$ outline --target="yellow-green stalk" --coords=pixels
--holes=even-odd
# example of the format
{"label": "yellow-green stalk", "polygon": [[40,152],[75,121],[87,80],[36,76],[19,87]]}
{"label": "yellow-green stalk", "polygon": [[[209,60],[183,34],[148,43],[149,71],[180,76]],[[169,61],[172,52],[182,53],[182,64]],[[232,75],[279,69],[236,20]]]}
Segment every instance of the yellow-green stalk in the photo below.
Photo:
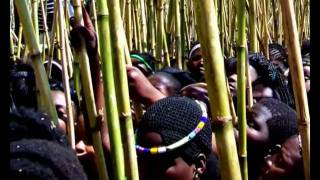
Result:
{"label": "yellow-green stalk", "polygon": [[22,31],[23,29],[21,24],[20,22],[19,27],[18,41],[17,50],[17,57],[20,58],[21,50],[22,46],[21,48],[22,38]]}
{"label": "yellow-green stalk", "polygon": [[[135,143],[134,134],[130,104],[128,83],[125,59],[130,59],[130,55],[129,52],[125,50],[126,43],[125,36],[122,19],[121,20],[119,1],[108,0],[107,2],[109,7],[110,19],[109,26],[113,28],[110,28],[111,43],[112,42],[111,46],[114,66],[115,81],[120,84],[116,87],[116,93],[120,119],[121,135],[123,143],[125,155],[125,158],[119,156],[116,160],[117,167],[115,167],[117,174],[116,179],[124,179],[125,173],[128,179],[136,180],[139,178],[137,161],[137,157],[135,147]],[[126,170],[124,173],[124,161],[125,163]],[[119,147],[118,151],[122,151],[121,147]]]}
{"label": "yellow-green stalk", "polygon": [[288,49],[288,61],[290,69],[290,73],[292,78],[296,109],[298,117],[299,130],[302,142],[302,153],[304,165],[305,180],[310,180],[310,119],[308,103],[306,90],[305,85],[304,74],[302,65],[301,52],[296,22],[295,17],[294,9],[292,0],[281,0],[281,6],[284,24],[284,28],[286,36],[286,42]]}
{"label": "yellow-green stalk", "polygon": [[[98,39],[99,39],[99,33],[97,21],[97,17],[96,6],[96,0],[92,0],[91,3],[91,13],[92,13],[91,17],[92,23],[93,23],[97,38]],[[100,50],[99,46],[100,42],[98,41],[97,44],[98,48],[98,52],[100,55]]]}
{"label": "yellow-green stalk", "polygon": [[58,17],[60,36],[60,40],[61,44],[60,49],[62,57],[61,61],[62,69],[62,78],[64,87],[64,91],[66,102],[66,112],[68,120],[67,127],[67,132],[68,138],[72,148],[75,149],[75,132],[74,125],[73,112],[71,102],[71,98],[69,80],[69,76],[68,72],[67,61],[68,61],[66,53],[65,36],[65,26],[64,19],[65,21],[64,14],[64,13],[62,5],[62,0],[58,0],[59,5],[58,6]]}
{"label": "yellow-green stalk", "polygon": [[154,57],[156,56],[155,45],[155,14],[153,0],[147,0],[148,2],[148,11],[149,15],[148,16],[149,18],[148,23],[148,27],[149,33],[148,42],[150,47],[149,48],[151,53]]}
{"label": "yellow-green stalk", "polygon": [[[117,104],[115,86],[114,76],[113,71],[114,69],[112,61],[112,55],[110,34],[109,21],[109,14],[107,6],[107,2],[103,0],[97,0],[97,16],[99,32],[100,50],[101,54],[100,55],[102,64],[101,64],[103,79],[106,114],[110,139],[112,160],[114,166],[118,165],[116,160],[119,159],[119,160],[123,159],[123,154],[121,136],[119,118],[118,107],[114,105]],[[119,168],[123,167],[122,163]],[[124,176],[122,175],[118,175],[117,177]]]}
{"label": "yellow-green stalk", "polygon": [[145,12],[145,4],[144,0],[137,0],[140,2],[141,14],[141,31],[142,35],[141,39],[142,47],[142,52],[146,52],[148,51],[147,46],[147,28]]}
{"label": "yellow-green stalk", "polygon": [[178,68],[182,70],[182,44],[181,37],[182,39],[181,32],[181,18],[179,2],[181,0],[174,0],[175,2],[175,21],[175,49],[175,57],[177,62]]}
{"label": "yellow-green stalk", "polygon": [[[40,0],[41,12],[43,13],[41,13],[43,21],[44,30],[45,34],[45,40],[47,41],[45,41],[47,45],[47,48],[50,49],[50,39],[48,29],[46,16],[47,16],[45,12],[45,10],[43,0]],[[43,44],[45,45],[44,41]]]}
{"label": "yellow-green stalk", "polygon": [[130,50],[132,50],[132,33],[131,29],[132,27],[132,23],[131,12],[132,14],[131,5],[131,0],[126,0],[125,16],[125,20],[126,36],[128,44],[129,51]]}
{"label": "yellow-green stalk", "polygon": [[258,52],[258,45],[256,29],[256,17],[257,19],[256,12],[256,0],[249,0],[249,15],[250,33],[250,50],[254,53]]}
{"label": "yellow-green stalk", "polygon": [[32,3],[32,13],[31,13],[33,25],[34,28],[36,41],[39,43],[39,32],[38,17],[38,4],[39,4],[38,0],[33,0],[31,1]]}
{"label": "yellow-green stalk", "polygon": [[86,104],[86,109],[88,114],[90,129],[92,129],[92,133],[93,145],[96,155],[96,161],[98,168],[99,180],[103,180],[108,178],[103,149],[100,132],[97,127],[98,126],[97,121],[97,117],[98,117],[93,90],[91,75],[89,61],[89,57],[88,57],[84,39],[81,35],[80,38],[80,47],[79,49],[75,49],[74,54],[75,58],[79,60],[80,68],[81,80],[83,88],[84,96]]}
{"label": "yellow-green stalk", "polygon": [[156,59],[158,63],[156,65],[156,69],[158,70],[162,68],[163,58],[162,59],[163,49],[163,42],[165,38],[164,27],[164,6],[165,0],[158,0],[157,3],[156,13],[157,15],[157,31],[156,36],[157,34],[156,41],[157,41],[156,48]]}
{"label": "yellow-green stalk", "polygon": [[194,0],[194,9],[196,13],[197,25],[197,30],[201,45],[201,48],[204,56],[205,76],[206,82],[208,86],[208,92],[211,106],[212,122],[216,129],[215,135],[216,137],[221,170],[221,176],[223,180],[237,180],[241,179],[241,175],[240,170],[236,144],[234,136],[232,120],[229,103],[226,84],[223,55],[221,51],[216,13],[213,1],[201,0]]}
{"label": "yellow-green stalk", "polygon": [[38,43],[35,37],[35,33],[32,22],[30,14],[28,9],[27,2],[24,0],[15,0],[15,4],[17,9],[20,21],[22,24],[24,30],[23,31],[24,38],[30,53],[31,53],[32,64],[34,71],[36,79],[36,82],[40,91],[40,96],[43,98],[44,102],[44,108],[47,112],[49,116],[56,126],[58,126],[58,118],[54,103],[51,97],[51,92],[49,86],[48,78],[47,78],[45,70],[41,60],[40,48]]}
{"label": "yellow-green stalk", "polygon": [[13,37],[11,36],[13,36],[11,32],[10,35],[10,55],[13,59],[13,61],[16,61],[16,57],[14,52],[15,50],[13,39]]}
{"label": "yellow-green stalk", "polygon": [[247,153],[247,145],[246,128],[247,124],[246,119],[246,76],[245,78],[246,70],[246,11],[245,6],[246,0],[237,0],[237,25],[238,31],[237,36],[238,34],[237,41],[237,97],[237,112],[238,118],[239,140],[239,153],[240,159],[239,159],[241,170],[242,180],[248,180],[248,176]]}
{"label": "yellow-green stalk", "polygon": [[74,11],[74,15],[76,24],[79,24],[83,26],[84,24],[82,12],[82,5],[81,0],[72,0],[72,3]]}

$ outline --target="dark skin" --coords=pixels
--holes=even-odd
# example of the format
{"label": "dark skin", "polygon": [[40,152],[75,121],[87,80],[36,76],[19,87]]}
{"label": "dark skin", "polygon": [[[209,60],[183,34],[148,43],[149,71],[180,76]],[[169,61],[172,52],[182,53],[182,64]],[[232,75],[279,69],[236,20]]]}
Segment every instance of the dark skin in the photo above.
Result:
{"label": "dark skin", "polygon": [[[79,36],[83,36],[85,40],[85,44],[87,52],[89,59],[90,68],[91,72],[92,84],[94,92],[95,104],[99,114],[103,117],[105,117],[101,115],[104,114],[105,109],[104,100],[103,90],[103,86],[100,75],[101,74],[100,67],[100,62],[99,64],[100,58],[98,52],[97,45],[97,41],[96,34],[94,30],[94,27],[91,21],[90,17],[84,7],[82,7],[82,11],[84,24],[84,28],[75,22],[73,24],[73,29],[70,34],[71,34],[71,42],[74,48],[79,48],[80,43],[76,40],[80,39]],[[106,122],[105,122],[104,118],[99,118],[98,124],[99,124],[102,141],[105,152],[110,152],[110,148],[109,135]]]}
{"label": "dark skin", "polygon": [[[255,68],[253,68],[250,64],[249,69],[252,86],[252,91],[253,99],[255,102],[265,97],[273,97],[273,92],[271,88],[266,85],[262,83],[258,82],[258,74]],[[230,91],[233,96],[237,96],[237,74],[230,74],[232,75],[228,76],[228,81],[230,89]]]}
{"label": "dark skin", "polygon": [[278,146],[278,150],[272,154],[268,154],[265,158],[265,163],[263,167],[261,169],[261,173],[259,179],[260,180],[275,180],[288,179],[297,178],[296,172],[299,177],[299,172],[303,179],[303,166],[301,166],[302,161],[302,157],[300,153],[300,149],[298,137],[297,135],[296,135],[289,138],[280,146]]}
{"label": "dark skin", "polygon": [[188,70],[190,71],[192,76],[195,80],[199,82],[203,82],[204,80],[204,63],[203,61],[201,48],[200,48],[196,50],[192,53],[192,54],[188,62],[187,63]]}
{"label": "dark skin", "polygon": [[[201,175],[205,171],[206,165],[206,157],[204,154],[200,154],[192,164],[188,164],[177,152],[171,152],[159,155],[146,155],[142,154],[138,155],[139,171],[140,179],[143,180],[193,180],[195,172]],[[162,138],[161,138],[160,134],[153,132],[144,133],[138,141],[142,146],[146,147],[163,146]]]}
{"label": "dark skin", "polygon": [[147,107],[148,107],[157,101],[167,96],[162,93],[150,83],[150,82],[145,76],[137,67],[131,66],[127,66],[127,72],[129,85],[130,95],[133,100],[143,104]]}
{"label": "dark skin", "polygon": [[163,76],[159,75],[152,75],[148,77],[148,79],[153,86],[157,89],[163,94],[166,96],[174,95],[175,93],[175,91],[173,87],[171,87],[171,84],[170,79],[167,78]]}

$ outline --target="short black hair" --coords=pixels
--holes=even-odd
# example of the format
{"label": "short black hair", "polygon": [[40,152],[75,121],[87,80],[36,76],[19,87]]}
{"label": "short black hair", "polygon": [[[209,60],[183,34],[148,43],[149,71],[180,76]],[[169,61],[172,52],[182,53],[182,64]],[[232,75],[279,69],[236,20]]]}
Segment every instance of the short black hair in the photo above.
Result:
{"label": "short black hair", "polygon": [[174,94],[178,94],[178,92],[179,92],[181,88],[181,84],[175,77],[168,73],[159,71],[160,72],[157,72],[149,76],[148,78],[155,77],[162,77],[166,78],[169,82],[169,84],[168,84],[170,87],[171,88],[174,90]]}
{"label": "short black hair", "polygon": [[296,112],[290,107],[286,104],[276,99],[272,98],[264,98],[257,102],[263,105],[264,106],[268,109],[269,109],[272,115],[271,119],[267,120],[267,123],[269,131],[269,135],[270,139],[273,144],[280,144],[280,145],[285,142],[285,140],[294,135],[296,135],[299,133],[298,126],[298,120]]}
{"label": "short black hair", "polygon": [[58,143],[42,139],[21,139],[23,140],[13,141],[10,144],[10,164],[9,177],[17,180],[22,179],[38,179],[55,180],[59,179],[72,180],[74,179],[85,180],[87,179],[86,175],[75,153],[71,148],[67,148],[60,145]]}
{"label": "short black hair", "polygon": [[180,69],[173,67],[166,67],[162,69],[159,71],[167,73],[173,76],[174,77],[180,82],[182,88],[183,87],[184,87],[191,84],[196,83],[196,81],[192,78],[188,72],[180,70]]}

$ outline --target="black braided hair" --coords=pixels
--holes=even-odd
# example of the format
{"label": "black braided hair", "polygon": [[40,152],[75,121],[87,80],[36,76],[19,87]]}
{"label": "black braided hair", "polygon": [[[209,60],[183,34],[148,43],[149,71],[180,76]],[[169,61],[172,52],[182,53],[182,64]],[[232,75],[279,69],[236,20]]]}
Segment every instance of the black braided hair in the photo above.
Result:
{"label": "black braided hair", "polygon": [[[141,121],[139,125],[138,137],[145,133],[150,132],[154,132],[159,133],[162,138],[164,145],[168,145],[178,141],[189,134],[197,125],[199,123],[202,116],[202,111],[198,104],[193,100],[189,98],[185,97],[172,96],[160,100],[148,108],[143,116]],[[207,155],[211,153],[212,147],[212,132],[211,128],[210,123],[206,123],[204,127],[198,135],[192,140],[182,147],[182,158],[188,163],[192,163],[196,157],[199,153],[203,153]]]}
{"label": "black braided hair", "polygon": [[279,44],[277,43],[271,43],[273,44],[269,44],[269,50],[270,60],[278,60],[284,63],[284,64],[287,68],[288,66],[287,60],[288,56],[285,49]]}
{"label": "black braided hair", "polygon": [[60,145],[58,143],[42,139],[21,139],[23,140],[14,141],[10,143],[10,164],[9,177],[16,180],[24,179],[41,180],[86,180],[87,178],[81,165],[75,153],[71,148],[67,148]]}
{"label": "black braided hair", "polygon": [[10,118],[9,127],[9,141],[17,141],[21,139],[44,139],[55,142],[65,147],[69,147],[70,146],[66,137],[58,127],[57,129],[53,123],[45,113],[40,112],[27,108],[21,107],[9,114],[9,120]]}
{"label": "black braided hair", "polygon": [[271,111],[272,117],[271,119],[267,120],[267,123],[269,131],[269,135],[270,139],[273,144],[280,144],[284,143],[286,139],[287,139],[293,135],[295,135],[299,133],[298,127],[297,116],[296,112],[294,110],[284,103],[276,99],[272,98],[263,98],[257,103],[261,104]]}
{"label": "black braided hair", "polygon": [[292,95],[290,92],[286,79],[282,73],[269,61],[260,53],[252,53],[254,54],[249,54],[249,64],[255,68],[262,83],[272,88],[274,93],[273,97],[280,100],[285,103],[291,107],[294,107],[294,100]]}

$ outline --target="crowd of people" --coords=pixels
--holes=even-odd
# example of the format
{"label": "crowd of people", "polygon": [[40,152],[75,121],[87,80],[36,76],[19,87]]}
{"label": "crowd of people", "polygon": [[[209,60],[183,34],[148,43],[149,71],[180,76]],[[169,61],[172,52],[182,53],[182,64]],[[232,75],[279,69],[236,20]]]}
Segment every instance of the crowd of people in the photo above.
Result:
{"label": "crowd of people", "polygon": [[[177,69],[174,64],[156,71],[155,64],[159,62],[149,52],[131,52],[131,58],[133,66],[126,66],[131,100],[142,104],[144,112],[141,118],[133,117],[134,130],[136,135],[136,146],[139,169],[139,176],[141,180],[172,179],[188,180],[197,179],[206,180],[221,179],[221,171],[219,163],[219,153],[215,137],[215,128],[211,123],[211,114],[209,106],[216,106],[210,103],[204,73],[203,57],[200,43],[194,42],[185,61],[187,70]],[[62,68],[58,59],[53,61],[49,82],[52,99],[55,105],[60,122],[56,126],[45,112],[40,110],[36,80],[30,61],[18,60],[12,64],[10,71],[10,91],[11,99],[9,136],[10,140],[10,175],[15,179],[98,179],[98,173],[92,139],[84,98],[80,99],[77,94],[83,94],[75,90],[74,79],[70,79],[70,92],[71,97],[76,141],[76,148],[72,149],[67,139],[68,129],[67,109],[65,93],[62,77]],[[278,43],[269,44],[269,60],[261,53],[248,53],[249,67],[254,105],[247,109],[248,172],[250,180],[286,180],[304,180],[304,173],[300,138],[292,84],[286,49]],[[79,34],[84,36],[89,57],[93,89],[97,110],[110,107],[104,107],[103,86],[96,36],[89,16],[83,7],[84,27],[74,24],[71,33],[71,43],[73,47],[77,47]],[[235,109],[237,105],[237,57],[225,59],[225,73]],[[110,143],[106,121],[100,120],[99,127],[107,168],[112,170]],[[306,91],[310,92],[310,54],[309,41],[303,41],[301,53],[306,85]],[[237,125],[235,123],[234,130],[235,138],[238,146],[239,141]],[[113,171],[108,171],[109,179],[113,179]],[[47,68],[48,61],[44,61],[44,67]]]}

